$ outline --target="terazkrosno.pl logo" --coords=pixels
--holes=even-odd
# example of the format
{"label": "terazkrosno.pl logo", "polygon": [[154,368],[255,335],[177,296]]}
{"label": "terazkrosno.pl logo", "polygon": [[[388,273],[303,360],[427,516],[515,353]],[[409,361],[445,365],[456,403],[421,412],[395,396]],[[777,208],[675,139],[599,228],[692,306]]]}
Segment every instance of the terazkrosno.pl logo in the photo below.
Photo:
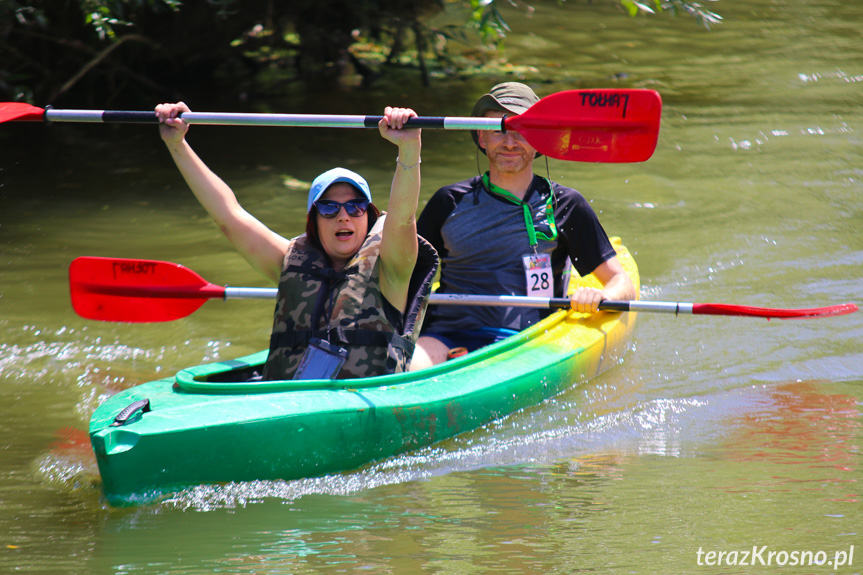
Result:
{"label": "terazkrosno.pl logo", "polygon": [[854,553],[854,545],[847,550],[828,552],[824,551],[780,550],[772,550],[765,546],[754,545],[751,549],[727,551],[723,550],[710,550],[706,551],[700,546],[696,554],[697,566],[823,566],[835,569],[840,567],[853,565]]}

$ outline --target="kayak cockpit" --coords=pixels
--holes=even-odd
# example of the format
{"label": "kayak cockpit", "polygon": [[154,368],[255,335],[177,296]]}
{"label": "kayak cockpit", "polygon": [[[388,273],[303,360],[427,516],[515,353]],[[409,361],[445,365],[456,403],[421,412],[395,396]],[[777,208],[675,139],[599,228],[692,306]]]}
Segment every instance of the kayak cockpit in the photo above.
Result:
{"label": "kayak cockpit", "polygon": [[423,370],[365,378],[333,380],[283,380],[265,381],[260,378],[268,354],[266,350],[241,358],[191,367],[179,371],[175,377],[174,389],[181,392],[216,394],[243,394],[326,389],[364,389],[400,385],[425,381],[451,372],[469,368],[489,359],[518,352],[525,343],[547,333],[549,329],[563,321],[568,316],[567,312],[558,311],[531,327],[504,340],[463,356]]}

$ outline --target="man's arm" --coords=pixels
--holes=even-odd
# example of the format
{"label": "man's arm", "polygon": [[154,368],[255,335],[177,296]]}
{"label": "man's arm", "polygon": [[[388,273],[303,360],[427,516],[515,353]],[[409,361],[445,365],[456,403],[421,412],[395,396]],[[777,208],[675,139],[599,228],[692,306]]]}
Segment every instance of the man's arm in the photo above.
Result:
{"label": "man's arm", "polygon": [[599,265],[592,273],[604,286],[602,290],[584,287],[578,288],[571,296],[571,306],[573,310],[584,313],[595,313],[598,309],[599,303],[603,300],[636,300],[636,295],[634,285],[630,277],[623,267],[618,258],[615,256]]}
{"label": "man's arm", "polygon": [[582,287],[577,289],[571,296],[572,309],[584,313],[595,313],[603,299],[632,300],[637,298],[633,282],[615,254],[614,249],[591,206],[581,194],[574,190],[555,185],[558,204],[555,215],[559,225],[560,241],[565,248],[576,269],[582,276],[592,273],[603,285],[602,289]]}

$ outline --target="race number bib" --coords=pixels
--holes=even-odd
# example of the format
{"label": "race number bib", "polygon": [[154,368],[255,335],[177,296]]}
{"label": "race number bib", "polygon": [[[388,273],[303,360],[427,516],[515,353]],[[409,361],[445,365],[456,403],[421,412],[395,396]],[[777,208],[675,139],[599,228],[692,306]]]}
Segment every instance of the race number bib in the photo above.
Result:
{"label": "race number bib", "polygon": [[553,279],[550,254],[545,253],[541,254],[531,254],[523,256],[523,261],[526,279],[526,292],[527,296],[543,297],[553,297],[554,293]]}

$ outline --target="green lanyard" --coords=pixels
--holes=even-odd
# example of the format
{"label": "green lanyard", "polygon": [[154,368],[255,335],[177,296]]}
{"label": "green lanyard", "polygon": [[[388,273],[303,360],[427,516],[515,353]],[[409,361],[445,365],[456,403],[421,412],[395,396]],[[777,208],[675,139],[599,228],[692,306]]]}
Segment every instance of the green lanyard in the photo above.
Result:
{"label": "green lanyard", "polygon": [[[521,205],[523,209],[525,224],[531,247],[538,245],[537,238],[546,241],[555,241],[558,235],[555,223],[553,209],[552,196],[550,195],[546,203],[546,212],[548,224],[551,230],[551,238],[542,232],[536,230],[529,204],[508,191],[490,182],[489,171],[482,176],[482,182],[489,191],[517,205]],[[552,186],[548,181],[550,191]]]}

